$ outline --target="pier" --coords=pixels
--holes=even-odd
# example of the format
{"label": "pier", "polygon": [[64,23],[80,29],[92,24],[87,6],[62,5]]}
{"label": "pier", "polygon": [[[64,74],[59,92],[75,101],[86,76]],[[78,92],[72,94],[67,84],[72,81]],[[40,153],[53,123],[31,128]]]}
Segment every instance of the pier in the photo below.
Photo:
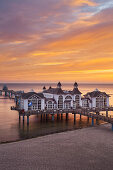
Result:
{"label": "pier", "polygon": [[[113,111],[113,107],[106,108],[100,109],[86,109],[82,108],[76,109],[66,109],[60,110],[56,109],[52,110],[44,110],[40,111],[42,110],[32,111],[27,111],[21,110],[15,107],[11,107],[12,110],[17,110],[19,114],[19,121],[21,121],[21,116],[23,119],[23,123],[25,119],[26,116],[27,120],[27,125],[29,125],[29,120],[30,116],[34,115],[38,115],[41,114],[41,116],[44,115],[46,115],[47,118],[47,115],[51,115],[52,122],[53,120],[54,122],[54,117],[56,113],[58,118],[61,114],[61,118],[63,114],[66,114],[66,119],[68,119],[68,114],[70,113],[74,115],[73,118],[74,116],[74,122],[76,122],[76,115],[79,114],[81,120],[82,116],[87,116],[88,120],[89,120],[90,117],[92,119],[91,123],[92,121],[92,126],[94,126],[94,120],[98,121],[101,120],[105,122],[107,122],[111,124],[112,126],[112,132],[113,130],[113,118],[108,116],[109,111]],[[99,113],[103,111],[104,111],[106,114],[104,115]]]}

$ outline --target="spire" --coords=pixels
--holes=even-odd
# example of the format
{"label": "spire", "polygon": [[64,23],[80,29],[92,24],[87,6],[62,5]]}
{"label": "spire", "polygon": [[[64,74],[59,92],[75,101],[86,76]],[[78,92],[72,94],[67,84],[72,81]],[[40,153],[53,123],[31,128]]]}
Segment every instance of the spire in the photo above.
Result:
{"label": "spire", "polygon": [[74,84],[74,88],[78,88],[78,85],[76,81]]}
{"label": "spire", "polygon": [[51,87],[50,85],[49,89],[53,88]]}
{"label": "spire", "polygon": [[61,88],[61,86],[62,86],[60,82],[57,84],[57,88]]}

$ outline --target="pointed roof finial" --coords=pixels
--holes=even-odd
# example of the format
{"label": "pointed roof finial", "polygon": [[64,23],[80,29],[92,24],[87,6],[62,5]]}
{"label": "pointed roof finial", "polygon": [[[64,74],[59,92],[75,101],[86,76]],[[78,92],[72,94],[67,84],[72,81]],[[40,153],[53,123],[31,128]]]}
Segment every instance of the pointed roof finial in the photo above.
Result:
{"label": "pointed roof finial", "polygon": [[50,85],[49,89],[53,88],[51,87]]}
{"label": "pointed roof finial", "polygon": [[78,87],[78,83],[76,81],[74,84],[74,88],[77,88]]}
{"label": "pointed roof finial", "polygon": [[58,81],[57,87],[60,88],[61,88],[62,84],[59,82]]}
{"label": "pointed roof finial", "polygon": [[43,90],[46,90],[46,87],[44,85]]}

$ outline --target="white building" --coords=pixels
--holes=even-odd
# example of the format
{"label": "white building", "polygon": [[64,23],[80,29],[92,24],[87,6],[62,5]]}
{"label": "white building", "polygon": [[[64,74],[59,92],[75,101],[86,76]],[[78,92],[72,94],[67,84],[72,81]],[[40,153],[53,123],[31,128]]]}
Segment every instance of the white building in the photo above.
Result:
{"label": "white building", "polygon": [[48,109],[46,110],[59,109],[64,109],[77,108],[78,106],[82,106],[81,95],[81,93],[78,88],[78,84],[76,83],[74,83],[74,87],[72,91],[68,91],[62,90],[61,86],[62,86],[60,82],[59,81],[56,88],[49,87],[49,89],[43,88],[43,92],[42,93],[38,93],[32,92],[22,94],[20,101],[20,108],[26,110],[24,111],[31,110],[41,110]]}
{"label": "white building", "polygon": [[88,108],[86,107],[93,108],[102,108],[109,107],[109,98],[110,96],[104,92],[102,92],[97,89],[96,89],[92,92],[88,92],[85,96],[84,94],[84,98],[82,98],[82,107]]}
{"label": "white building", "polygon": [[81,98],[81,93],[78,88],[78,85],[75,81],[73,90],[71,91],[62,90],[62,86],[60,82],[59,81],[56,88],[49,87],[49,89],[46,89],[45,85],[43,88],[43,92],[41,93],[37,93],[33,92],[33,89],[31,92],[25,93],[22,94],[20,100],[20,108],[26,110],[24,111],[33,110],[49,110],[56,109],[60,110],[65,109],[74,109],[79,107],[88,108],[104,108],[109,106],[109,97],[111,97],[104,92],[100,92],[97,88],[95,91],[87,93],[84,97]]}
{"label": "white building", "polygon": [[58,83],[56,88],[48,87],[50,88],[46,90],[45,86],[43,89],[43,94],[46,100],[45,99],[46,103],[45,101],[46,107],[48,109],[65,109],[76,108],[78,106],[82,106],[81,99],[81,93],[78,89],[78,85],[75,81],[74,86],[74,87],[72,91],[68,91],[62,90],[61,86],[62,88],[62,86],[60,82]]}
{"label": "white building", "polygon": [[37,110],[44,110],[45,108],[45,99],[42,93],[29,92],[27,93],[23,93],[20,100],[20,108],[26,110],[24,111]]}

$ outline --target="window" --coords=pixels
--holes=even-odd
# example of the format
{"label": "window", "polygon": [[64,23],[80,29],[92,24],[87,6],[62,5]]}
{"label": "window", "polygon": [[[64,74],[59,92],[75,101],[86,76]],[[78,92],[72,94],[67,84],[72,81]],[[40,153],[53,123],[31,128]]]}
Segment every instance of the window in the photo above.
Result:
{"label": "window", "polygon": [[38,110],[41,110],[41,100],[39,98],[38,103]]}
{"label": "window", "polygon": [[52,101],[48,101],[48,109],[53,109],[53,106]]}
{"label": "window", "polygon": [[103,108],[107,106],[107,101],[106,96],[103,96],[101,95],[97,97],[96,100],[96,107],[101,108]]}
{"label": "window", "polygon": [[41,110],[41,100],[38,96],[34,95],[35,96],[31,96],[28,100],[28,110]]}
{"label": "window", "polygon": [[64,105],[66,109],[70,109],[71,108],[71,104],[72,98],[71,96],[66,96],[65,99]]}
{"label": "window", "polygon": [[76,106],[79,106],[80,104],[79,99],[79,95],[77,95],[76,94],[75,99]]}
{"label": "window", "polygon": [[70,96],[66,96],[65,100],[72,100],[72,97]]}
{"label": "window", "polygon": [[63,96],[59,96],[58,103],[58,107],[59,109],[63,109]]}

